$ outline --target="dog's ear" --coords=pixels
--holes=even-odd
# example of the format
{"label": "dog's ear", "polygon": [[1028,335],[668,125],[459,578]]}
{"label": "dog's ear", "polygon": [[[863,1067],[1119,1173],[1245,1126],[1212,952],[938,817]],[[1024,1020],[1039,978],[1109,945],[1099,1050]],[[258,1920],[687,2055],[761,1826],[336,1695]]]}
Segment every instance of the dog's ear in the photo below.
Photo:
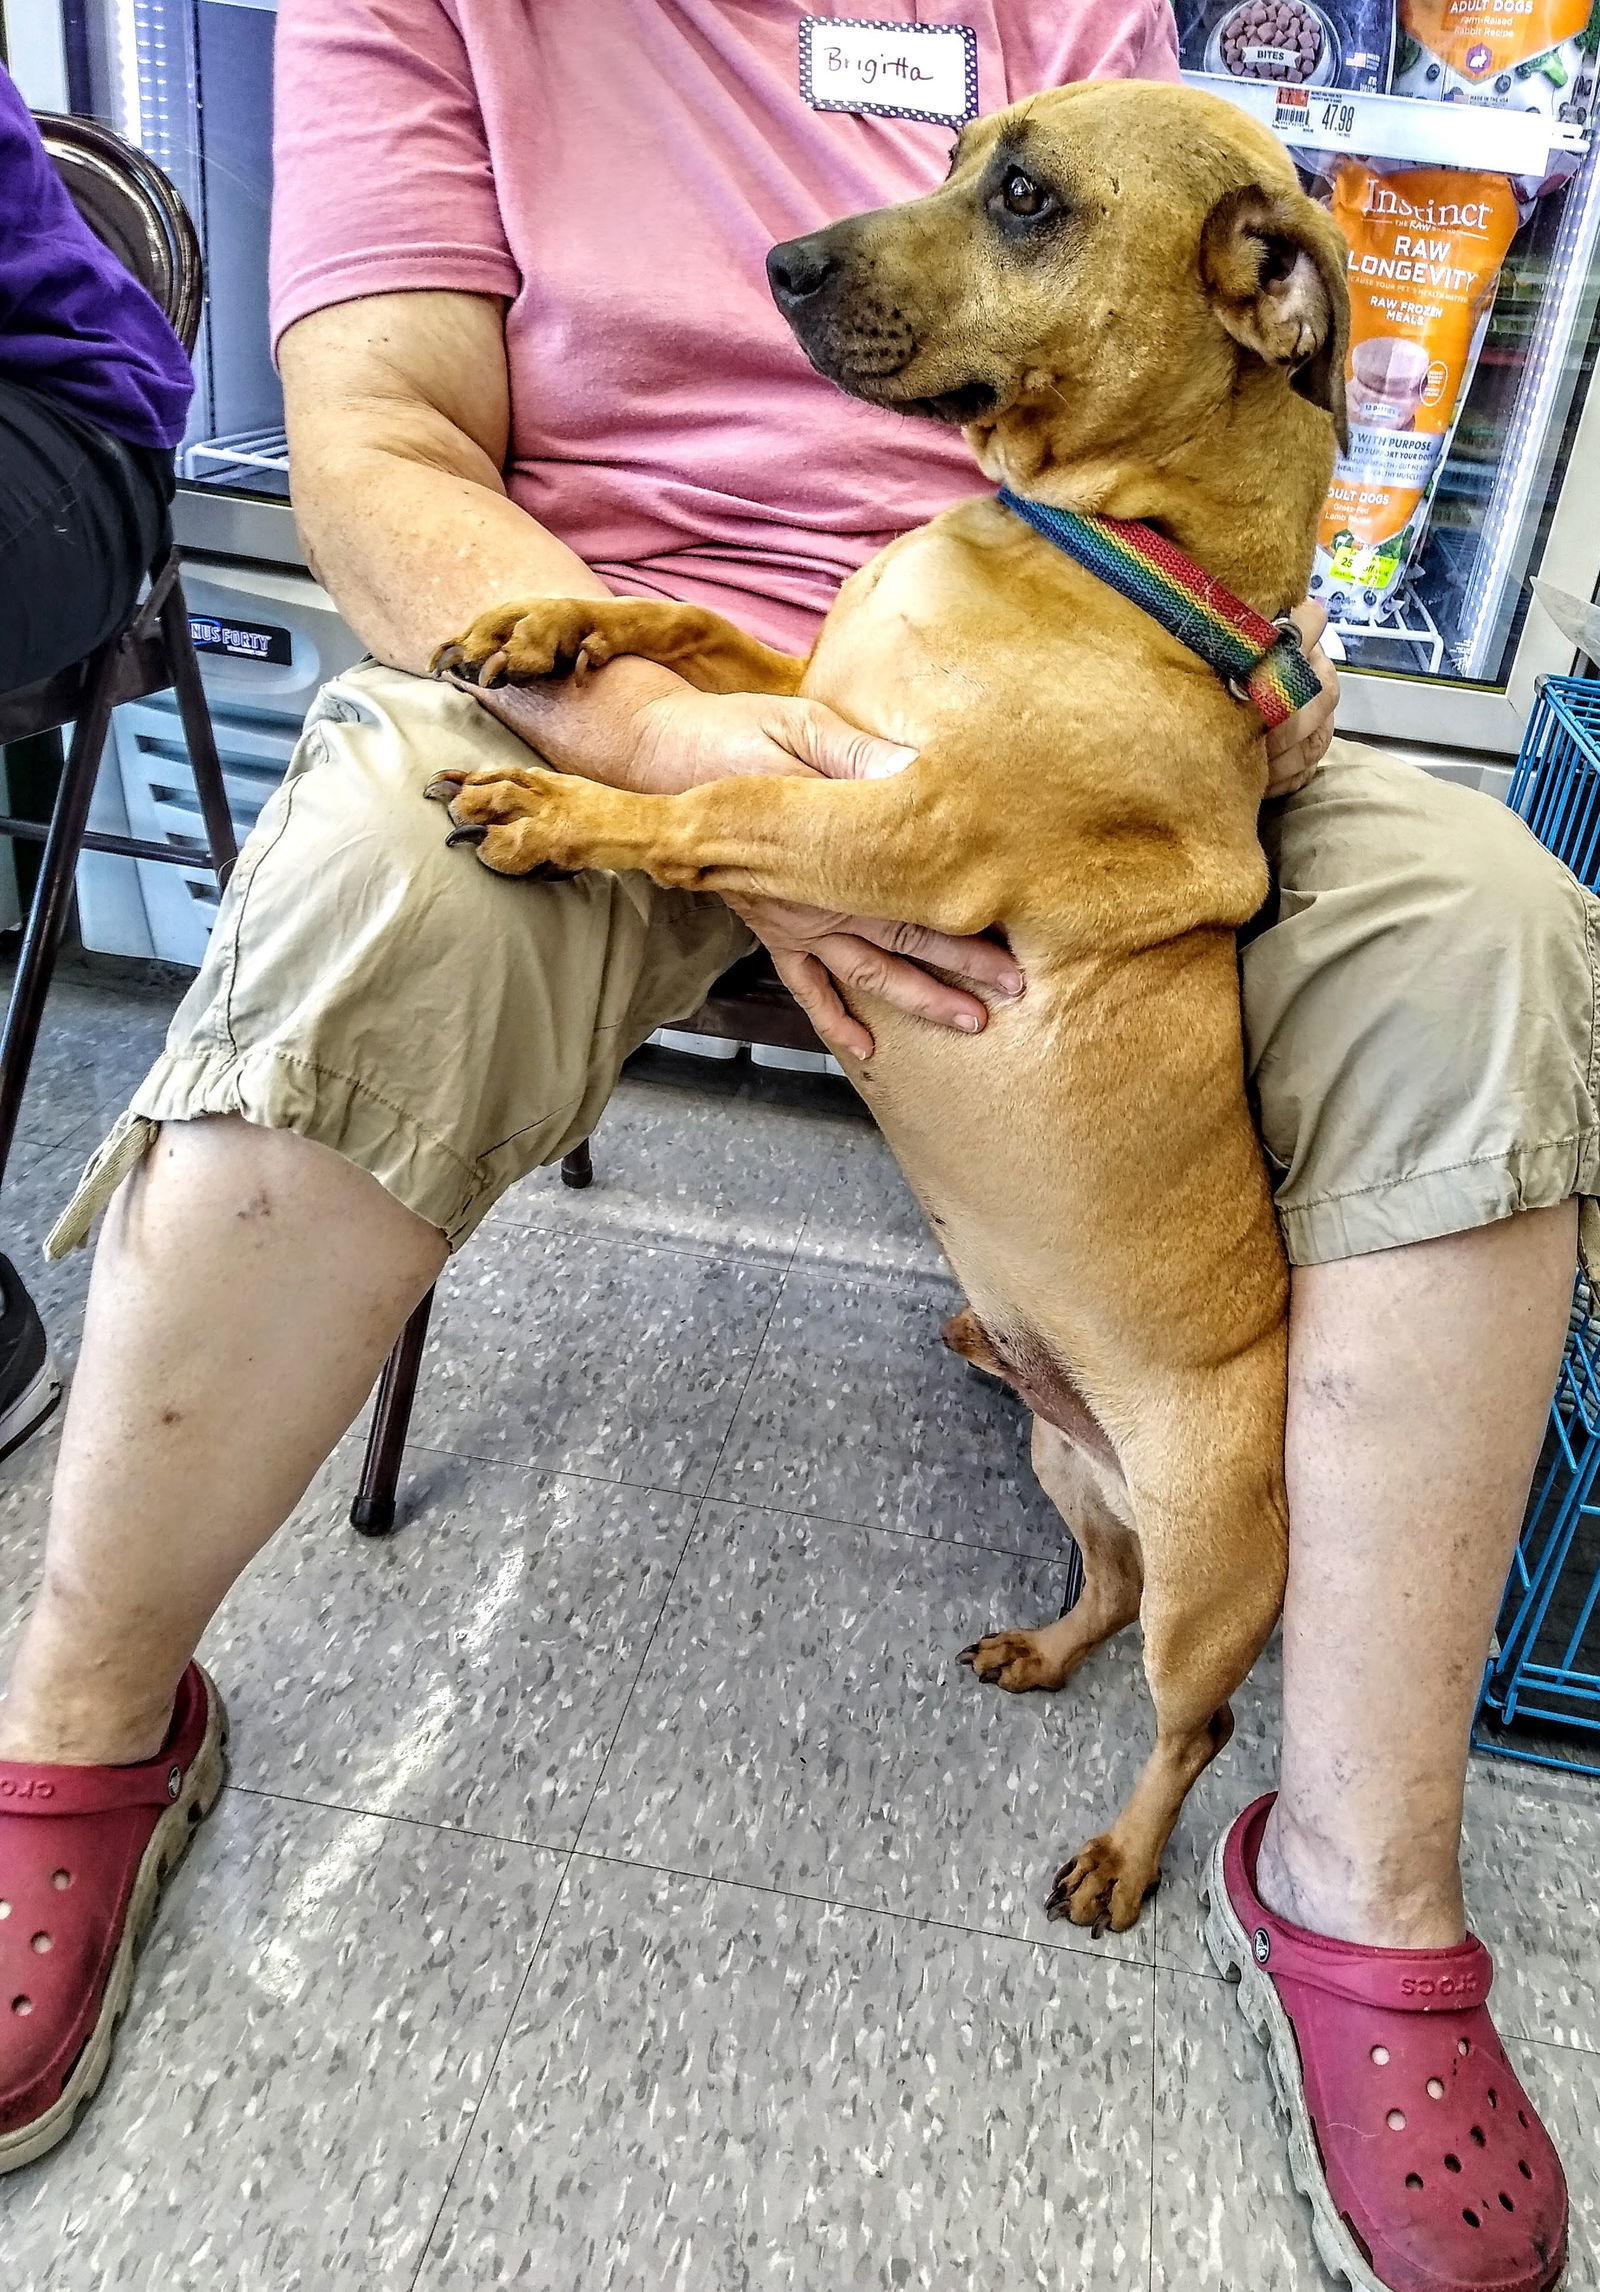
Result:
{"label": "dog's ear", "polygon": [[1266,362],[1292,369],[1292,387],[1331,415],[1341,450],[1348,444],[1345,392],[1345,365],[1349,331],[1349,305],[1344,238],[1325,210],[1305,194],[1255,185],[1226,193],[1208,216],[1201,239],[1201,275],[1221,323],[1235,339]]}

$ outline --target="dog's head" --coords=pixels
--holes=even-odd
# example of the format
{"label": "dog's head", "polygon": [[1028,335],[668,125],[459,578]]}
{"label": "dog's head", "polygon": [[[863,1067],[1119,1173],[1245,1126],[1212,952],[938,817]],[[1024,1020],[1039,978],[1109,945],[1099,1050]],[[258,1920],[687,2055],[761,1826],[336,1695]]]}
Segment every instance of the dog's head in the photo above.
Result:
{"label": "dog's head", "polygon": [[1179,448],[1253,377],[1271,376],[1330,417],[1323,441],[1344,437],[1344,366],[1349,322],[1344,242],[1325,210],[1304,194],[1283,146],[1232,104],[1179,86],[1101,81],[1054,91],[972,124],[960,136],[945,185],[918,201],[857,216],[775,248],[767,260],[773,294],[814,366],[850,393],[879,405],[964,426],[987,474],[1025,485],[1049,470],[1158,458]]}

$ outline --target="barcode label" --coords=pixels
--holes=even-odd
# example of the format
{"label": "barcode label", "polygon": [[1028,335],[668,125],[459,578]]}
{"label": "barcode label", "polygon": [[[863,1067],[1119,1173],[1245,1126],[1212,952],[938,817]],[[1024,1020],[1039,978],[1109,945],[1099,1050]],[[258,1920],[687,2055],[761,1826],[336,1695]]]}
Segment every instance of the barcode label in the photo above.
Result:
{"label": "barcode label", "polygon": [[1273,121],[1274,129],[1282,135],[1315,130],[1324,144],[1348,144],[1355,139],[1357,108],[1353,102],[1336,98],[1313,101],[1309,91],[1302,89],[1284,89],[1276,98]]}

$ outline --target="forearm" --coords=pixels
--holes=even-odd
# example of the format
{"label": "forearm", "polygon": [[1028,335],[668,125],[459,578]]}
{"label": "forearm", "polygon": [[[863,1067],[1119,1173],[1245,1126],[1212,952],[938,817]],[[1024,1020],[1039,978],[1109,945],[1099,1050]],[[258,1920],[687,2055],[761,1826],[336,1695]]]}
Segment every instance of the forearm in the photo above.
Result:
{"label": "forearm", "polygon": [[[488,469],[471,477],[443,467],[398,444],[341,443],[296,456],[295,504],[309,563],[355,632],[380,660],[418,672],[425,672],[439,646],[479,614],[509,596],[609,595],[608,587],[574,552],[511,501]],[[579,688],[568,683],[494,696],[493,710],[558,766],[617,785],[632,784],[633,719],[638,708],[682,683],[672,672],[640,660],[614,663]]]}

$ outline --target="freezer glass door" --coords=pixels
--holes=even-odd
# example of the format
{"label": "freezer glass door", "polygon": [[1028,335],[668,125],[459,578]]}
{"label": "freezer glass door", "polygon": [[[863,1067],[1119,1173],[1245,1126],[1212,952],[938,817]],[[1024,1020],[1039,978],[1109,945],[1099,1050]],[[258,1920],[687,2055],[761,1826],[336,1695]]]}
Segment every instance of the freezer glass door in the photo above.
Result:
{"label": "freezer glass door", "polygon": [[[1400,34],[1395,84],[1416,92],[1386,95],[1277,85],[1211,73],[1187,75],[1273,126],[1293,148],[1308,188],[1328,201],[1348,240],[1353,340],[1347,367],[1351,437],[1323,518],[1311,584],[1336,624],[1352,674],[1346,718],[1358,729],[1492,747],[1516,744],[1507,693],[1518,681],[1532,592],[1562,513],[1594,358],[1600,239],[1600,178],[1589,143],[1596,54],[1588,33],[1533,72],[1505,74],[1491,100],[1431,100],[1426,54]],[[1575,549],[1566,534],[1560,571],[1589,594],[1600,557],[1595,533]],[[1531,633],[1549,654],[1543,666],[1569,666],[1571,655],[1540,617]]]}
{"label": "freezer glass door", "polygon": [[64,0],[64,23],[74,106],[104,119],[152,156],[176,183],[201,233],[208,294],[195,360],[199,387],[178,466],[182,480],[205,489],[287,499],[288,479],[281,395],[270,357],[267,320],[267,257],[271,178],[273,0]]}

